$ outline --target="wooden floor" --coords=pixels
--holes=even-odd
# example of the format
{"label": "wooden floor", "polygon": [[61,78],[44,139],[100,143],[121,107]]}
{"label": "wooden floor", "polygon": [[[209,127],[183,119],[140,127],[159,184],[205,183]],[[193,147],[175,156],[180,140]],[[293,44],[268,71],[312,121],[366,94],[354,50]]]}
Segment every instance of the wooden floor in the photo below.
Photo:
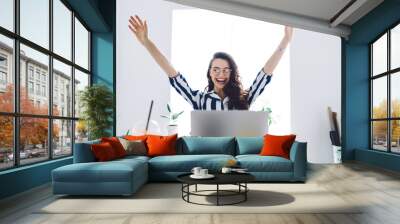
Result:
{"label": "wooden floor", "polygon": [[0,202],[0,223],[27,223],[31,224],[70,223],[82,223],[87,224],[91,223],[124,224],[134,223],[143,224],[178,224],[182,223],[205,224],[217,224],[224,223],[235,224],[244,223],[249,224],[258,223],[302,223],[306,224],[319,223],[359,223],[400,224],[400,174],[391,172],[357,163],[348,163],[343,165],[314,165],[310,166],[308,182],[316,183],[324,187],[350,203],[353,201],[362,202],[367,205],[363,208],[361,213],[353,214],[235,214],[118,214],[34,214],[35,209],[46,204],[55,199],[50,190],[50,186],[43,186],[34,190]]}

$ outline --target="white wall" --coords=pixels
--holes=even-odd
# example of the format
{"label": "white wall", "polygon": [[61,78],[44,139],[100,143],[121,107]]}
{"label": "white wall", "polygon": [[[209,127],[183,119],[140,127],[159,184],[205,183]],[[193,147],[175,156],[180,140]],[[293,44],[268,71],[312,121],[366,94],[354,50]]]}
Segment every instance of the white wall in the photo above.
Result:
{"label": "white wall", "polygon": [[[166,76],[143,47],[139,44],[128,28],[128,19],[130,15],[137,14],[146,18],[149,26],[149,35],[167,58],[171,59],[171,27],[172,9],[189,8],[160,0],[137,1],[117,0],[117,7],[117,97],[117,135],[124,134],[128,129],[132,129],[137,123],[145,123],[151,99],[155,100],[152,119],[157,121],[161,129],[161,134],[166,134],[165,128],[167,121],[159,117],[160,114],[166,114],[166,105],[170,100],[170,87]],[[338,113],[340,123],[340,100],[341,52],[340,39],[329,35],[296,29],[290,48],[290,94],[291,102],[290,109],[291,130],[298,136],[297,140],[308,141],[308,158],[310,162],[325,163],[332,161],[331,145],[329,138],[329,122],[327,114],[327,107],[329,106]]]}
{"label": "white wall", "polygon": [[308,161],[316,163],[328,163],[333,161],[332,149],[329,136],[330,128],[327,107],[330,106],[332,110],[338,113],[338,121],[340,127],[341,95],[341,42],[339,37],[299,29],[295,29],[291,47],[291,122],[292,132],[297,134],[297,140],[307,141],[308,155]]}
{"label": "white wall", "polygon": [[170,58],[171,50],[171,27],[172,9],[177,8],[182,8],[182,6],[172,3],[159,0],[138,1],[124,0],[117,0],[117,46],[116,69],[117,79],[116,83],[117,105],[117,135],[124,134],[129,129],[131,129],[140,124],[144,125],[148,113],[151,100],[154,100],[153,110],[151,118],[157,122],[161,128],[161,133],[167,133],[164,128],[166,124],[166,120],[160,118],[159,114],[166,114],[166,105],[169,101],[170,97],[170,89],[169,82],[167,77],[154,61],[144,47],[137,41],[135,37],[128,28],[128,20],[130,15],[138,15],[147,19],[149,31],[149,36],[157,45],[167,58]]}

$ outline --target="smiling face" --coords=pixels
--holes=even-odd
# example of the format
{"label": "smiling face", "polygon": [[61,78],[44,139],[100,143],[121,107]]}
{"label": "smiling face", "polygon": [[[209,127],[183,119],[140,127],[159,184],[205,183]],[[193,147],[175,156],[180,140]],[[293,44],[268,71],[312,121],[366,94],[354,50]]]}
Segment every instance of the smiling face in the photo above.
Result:
{"label": "smiling face", "polygon": [[213,60],[211,65],[210,72],[211,79],[214,85],[214,90],[223,89],[223,88],[228,82],[230,77],[231,69],[227,60],[217,58]]}

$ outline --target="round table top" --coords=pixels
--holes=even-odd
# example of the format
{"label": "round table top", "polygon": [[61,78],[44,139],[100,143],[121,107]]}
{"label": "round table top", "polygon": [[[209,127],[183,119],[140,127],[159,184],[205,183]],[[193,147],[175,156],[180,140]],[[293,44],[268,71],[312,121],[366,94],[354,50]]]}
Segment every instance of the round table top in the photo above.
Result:
{"label": "round table top", "polygon": [[193,173],[188,173],[186,174],[178,175],[177,180],[183,183],[190,184],[227,184],[246,183],[251,182],[255,180],[254,176],[248,173],[225,173],[227,174],[219,173],[211,173],[215,176],[214,178],[206,179],[194,179],[189,176]]}

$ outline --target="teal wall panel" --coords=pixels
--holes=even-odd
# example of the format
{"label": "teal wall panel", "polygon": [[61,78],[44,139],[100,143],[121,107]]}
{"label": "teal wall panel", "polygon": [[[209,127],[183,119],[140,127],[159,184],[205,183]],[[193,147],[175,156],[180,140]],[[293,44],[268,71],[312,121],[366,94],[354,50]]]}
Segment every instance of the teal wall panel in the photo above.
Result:
{"label": "teal wall panel", "polygon": [[345,54],[343,55],[342,62],[344,67],[343,71],[342,80],[343,105],[342,112],[343,154],[344,160],[356,160],[393,170],[399,170],[400,164],[400,156],[387,153],[376,152],[369,149],[370,135],[369,109],[370,105],[369,56],[369,44],[385,31],[400,21],[400,0],[386,0],[352,26],[352,33],[347,41],[342,39],[343,46]]}
{"label": "teal wall panel", "polygon": [[72,163],[72,157],[68,157],[70,158],[65,158],[27,166],[5,171],[0,172],[0,181],[1,185],[0,194],[0,199],[11,196],[13,195],[47,183],[51,180],[51,171],[56,168],[62,166],[67,165]]}

